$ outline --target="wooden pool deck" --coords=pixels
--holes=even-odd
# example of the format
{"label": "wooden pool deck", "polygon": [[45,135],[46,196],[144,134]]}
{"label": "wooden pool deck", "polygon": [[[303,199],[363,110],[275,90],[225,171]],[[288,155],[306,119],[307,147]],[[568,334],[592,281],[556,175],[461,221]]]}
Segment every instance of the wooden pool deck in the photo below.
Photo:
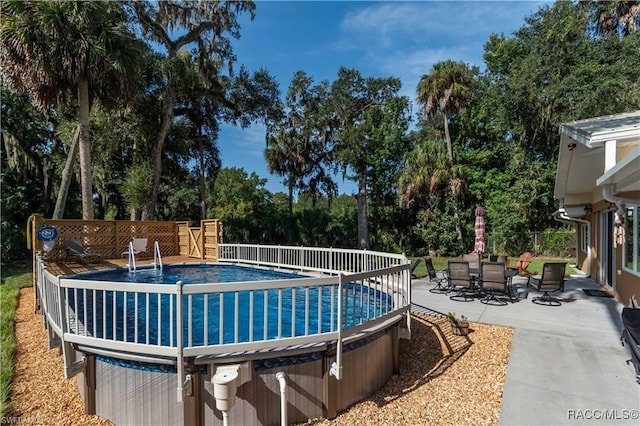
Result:
{"label": "wooden pool deck", "polygon": [[[75,261],[63,261],[47,262],[47,268],[53,275],[67,275],[123,267],[127,265],[129,259],[101,259],[100,261],[92,263],[82,263]],[[167,256],[162,259],[163,264],[190,263],[211,263],[211,260],[202,259],[186,256],[177,255],[179,256]],[[153,262],[153,258],[136,259],[136,265],[139,267],[151,265]]]}

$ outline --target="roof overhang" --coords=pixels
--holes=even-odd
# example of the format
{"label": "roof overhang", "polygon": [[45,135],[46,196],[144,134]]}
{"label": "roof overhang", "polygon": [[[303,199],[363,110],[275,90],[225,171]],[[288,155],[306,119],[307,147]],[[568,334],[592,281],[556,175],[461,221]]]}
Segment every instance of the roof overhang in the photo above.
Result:
{"label": "roof overhang", "polygon": [[625,157],[613,167],[596,180],[596,185],[600,187],[606,185],[613,185],[613,193],[637,191],[640,190],[640,146]]}
{"label": "roof overhang", "polygon": [[606,142],[612,140],[622,141],[628,139],[637,139],[640,131],[640,110],[635,112],[625,113],[582,120],[564,124],[561,127],[561,134],[574,141],[582,144],[590,148],[594,147],[601,146]]}
{"label": "roof overhang", "polygon": [[[560,141],[554,197],[561,200],[564,206],[573,206],[593,204],[603,199],[602,187],[606,185],[615,194],[620,194],[626,198],[638,199],[640,205],[640,111],[600,117],[563,124],[560,130]],[[606,145],[607,141],[615,141],[617,161],[615,165],[605,172]]]}

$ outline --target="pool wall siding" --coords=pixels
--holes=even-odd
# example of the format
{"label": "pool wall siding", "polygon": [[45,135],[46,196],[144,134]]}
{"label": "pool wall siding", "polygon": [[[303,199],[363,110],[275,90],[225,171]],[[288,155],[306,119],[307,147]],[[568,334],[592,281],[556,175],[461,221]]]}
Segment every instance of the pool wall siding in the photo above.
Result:
{"label": "pool wall siding", "polygon": [[[355,403],[371,395],[384,386],[393,374],[394,326],[371,341],[344,353],[343,379],[339,381],[329,375],[329,370],[334,359],[333,352],[327,351],[326,356],[320,359],[303,363],[252,371],[252,380],[238,387],[235,405],[229,413],[229,425],[270,425],[281,424],[279,381],[275,378],[278,372],[286,373],[287,384],[287,423],[303,423],[318,417],[332,418]],[[97,359],[96,367],[95,413],[110,420],[118,425],[165,425],[190,424],[223,425],[222,415],[216,406],[210,374],[194,372],[194,395],[185,397],[183,405],[175,401],[175,374],[149,371],[135,368],[125,368]],[[90,394],[84,374],[79,374],[78,379],[79,390],[84,399]]]}
{"label": "pool wall siding", "polygon": [[[174,425],[183,424],[183,405],[176,401],[175,392],[176,375],[169,373],[161,373],[129,368],[122,368],[115,365],[97,360],[96,365],[96,381],[99,385],[96,390],[96,414],[109,419],[116,425]],[[83,378],[79,377],[78,384],[84,384]]]}
{"label": "pool wall siding", "polygon": [[[287,382],[287,393],[288,423],[305,422],[310,418],[322,417],[322,406],[323,381],[322,376],[322,360],[287,366],[254,373],[253,379],[238,388],[236,404],[229,413],[229,423],[248,426],[255,425],[269,425],[280,424],[280,399],[279,384],[276,378],[276,372],[282,372],[286,374]],[[205,385],[204,409],[206,425],[223,425],[221,412],[216,409],[211,380],[206,380]]]}
{"label": "pool wall siding", "polygon": [[[321,360],[262,371],[251,381],[239,387],[236,404],[229,414],[229,424],[248,425],[271,425],[280,424],[280,401],[279,384],[276,378],[277,372],[285,372],[287,380],[287,424],[304,423],[311,419],[322,417],[332,418],[355,403],[371,395],[384,386],[393,374],[392,362],[393,342],[393,329],[388,331],[369,343],[344,353],[344,378],[338,381],[328,373],[334,357],[328,356]],[[215,407],[212,387],[209,380],[204,389],[208,394],[205,398],[205,424],[223,425],[221,414]]]}

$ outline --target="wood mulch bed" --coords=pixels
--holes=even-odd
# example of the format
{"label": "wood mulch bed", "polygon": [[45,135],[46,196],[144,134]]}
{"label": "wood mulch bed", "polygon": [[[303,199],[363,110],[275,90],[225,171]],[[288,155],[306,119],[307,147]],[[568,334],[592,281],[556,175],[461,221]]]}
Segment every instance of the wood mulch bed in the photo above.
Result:
{"label": "wood mulch bed", "polygon": [[[412,340],[401,342],[400,353],[401,374],[392,377],[385,387],[372,396],[354,405],[333,420],[313,419],[307,424],[322,425],[343,425],[364,424],[387,425],[458,425],[469,424],[498,425],[503,390],[513,333],[510,328],[473,323],[468,337],[452,335],[447,318],[417,315],[412,320]],[[42,325],[42,316],[33,312],[33,288],[21,290],[16,317],[15,331],[17,342],[16,368],[11,399],[13,406],[12,417],[31,424],[80,425],[112,425],[109,421],[98,416],[84,414],[84,404],[79,394],[76,379],[64,379],[62,358],[57,349],[47,349],[47,334]]]}
{"label": "wood mulch bed", "polygon": [[400,375],[393,376],[384,388],[372,396],[354,405],[333,420],[319,419],[307,422],[316,425],[352,425],[356,424],[381,425],[498,425],[504,384],[514,330],[510,328],[475,323],[471,323],[471,331],[467,337],[453,335],[447,318],[421,315],[413,315],[412,328],[412,337],[410,341],[402,340],[400,350]]}
{"label": "wood mulch bed", "polygon": [[56,425],[113,425],[110,421],[95,415],[84,415],[84,403],[79,394],[76,378],[64,379],[63,359],[58,349],[48,349],[47,333],[43,326],[43,316],[34,313],[34,288],[21,289],[15,317],[15,334],[17,343],[15,371],[11,399],[13,408],[11,417],[18,420],[19,424]]}

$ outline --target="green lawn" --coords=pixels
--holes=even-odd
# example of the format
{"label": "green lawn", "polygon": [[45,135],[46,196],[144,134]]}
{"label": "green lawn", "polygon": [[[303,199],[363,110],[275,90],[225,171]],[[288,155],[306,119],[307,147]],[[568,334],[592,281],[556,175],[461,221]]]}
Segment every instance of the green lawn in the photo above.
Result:
{"label": "green lawn", "polygon": [[21,266],[23,267],[7,266],[3,265],[1,272],[0,295],[0,418],[4,418],[9,415],[11,408],[9,400],[14,369],[14,355],[16,344],[14,333],[14,320],[18,299],[18,295],[21,288],[32,286],[32,274],[31,267]]}
{"label": "green lawn", "polygon": [[[574,272],[570,265],[575,259],[557,258],[550,258],[540,257],[532,259],[528,269],[532,274],[541,274],[544,262],[567,262],[565,275],[568,276]],[[444,257],[433,257],[432,260],[436,271],[440,271],[446,269],[449,261],[452,260],[461,260],[461,257],[450,258]],[[427,274],[425,262],[421,261],[413,273],[419,278],[425,277]],[[509,265],[515,266],[518,259],[517,257],[509,257]],[[419,257],[409,257],[412,263]]]}

